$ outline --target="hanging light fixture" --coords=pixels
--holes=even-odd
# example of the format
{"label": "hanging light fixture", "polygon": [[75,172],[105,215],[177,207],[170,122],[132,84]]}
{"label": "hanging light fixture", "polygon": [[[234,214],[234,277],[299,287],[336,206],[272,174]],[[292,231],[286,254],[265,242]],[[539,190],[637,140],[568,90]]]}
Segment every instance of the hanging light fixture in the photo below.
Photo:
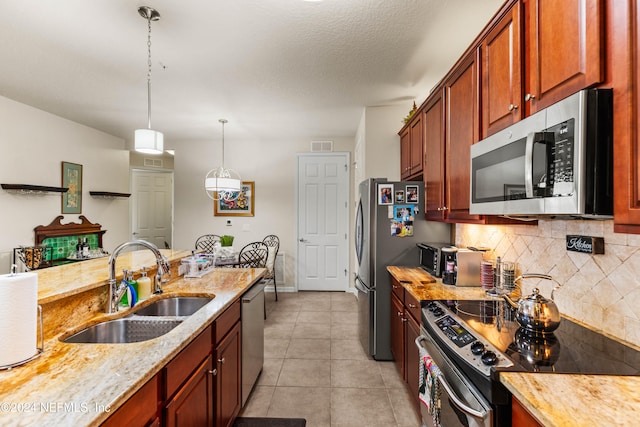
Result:
{"label": "hanging light fixture", "polygon": [[222,125],[222,162],[220,166],[209,171],[205,178],[205,189],[209,197],[214,200],[226,200],[231,201],[237,199],[238,196],[241,189],[241,179],[239,174],[233,170],[225,168],[224,163],[224,126],[228,121],[225,119],[219,119],[219,121]]}
{"label": "hanging light fixture", "polygon": [[136,129],[135,132],[134,142],[135,150],[143,153],[152,154],[163,154],[163,133],[151,129],[151,72],[152,68],[151,55],[151,22],[160,20],[160,15],[158,11],[148,6],[142,6],[138,8],[138,13],[148,21],[148,39],[147,43],[148,51],[148,67],[147,80],[148,102],[148,124],[147,129]]}

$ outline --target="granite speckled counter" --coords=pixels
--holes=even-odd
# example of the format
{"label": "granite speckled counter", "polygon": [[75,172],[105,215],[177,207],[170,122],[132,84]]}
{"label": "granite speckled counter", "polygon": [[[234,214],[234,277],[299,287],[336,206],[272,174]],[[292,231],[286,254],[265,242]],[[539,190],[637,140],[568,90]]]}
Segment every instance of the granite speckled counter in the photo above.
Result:
{"label": "granite speckled counter", "polygon": [[[595,425],[608,426],[626,426],[637,425],[640,414],[640,376],[579,375],[563,374],[502,372],[499,379],[507,388],[540,423],[547,427],[590,427]],[[435,279],[420,268],[414,268],[390,266],[386,269],[407,290],[418,300],[463,299],[490,299],[481,288],[462,288],[442,284],[441,280]]]}
{"label": "granite speckled counter", "polygon": [[[171,260],[174,279],[163,286],[164,294],[153,296],[139,305],[145,305],[156,299],[178,296],[214,296],[212,301],[168,333],[158,338],[138,343],[118,344],[69,344],[58,340],[87,325],[129,314],[129,310],[109,315],[104,313],[107,271],[107,259],[99,259],[61,266],[39,271],[39,302],[44,305],[43,313],[50,305],[57,316],[68,316],[75,319],[75,328],[60,331],[47,327],[45,318],[45,350],[40,357],[26,364],[7,371],[0,371],[0,426],[91,426],[100,424],[142,386],[157,373],[193,339],[210,324],[247,289],[265,274],[265,269],[216,269],[201,278],[189,278],[177,277],[177,266],[180,259],[191,252],[163,250],[163,254]],[[151,270],[155,269],[155,259],[149,250],[120,255],[117,263],[118,269],[127,268],[139,269],[143,266]],[[94,308],[85,312],[82,324],[75,313],[86,298],[101,302],[86,302]]]}

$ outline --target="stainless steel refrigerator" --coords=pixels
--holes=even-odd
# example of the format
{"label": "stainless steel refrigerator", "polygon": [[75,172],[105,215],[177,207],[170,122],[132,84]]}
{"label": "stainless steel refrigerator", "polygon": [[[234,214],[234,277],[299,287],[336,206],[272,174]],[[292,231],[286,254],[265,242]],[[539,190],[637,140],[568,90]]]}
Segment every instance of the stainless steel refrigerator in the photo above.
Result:
{"label": "stainless steel refrigerator", "polygon": [[389,265],[417,267],[419,263],[418,242],[449,242],[451,238],[450,224],[428,221],[424,220],[424,182],[412,181],[392,182],[380,177],[364,180],[359,186],[359,201],[357,209],[355,229],[355,246],[358,263],[358,271],[355,279],[358,301],[359,334],[363,347],[370,357],[377,360],[393,360],[390,348],[390,314],[391,294],[390,275],[386,269]]}

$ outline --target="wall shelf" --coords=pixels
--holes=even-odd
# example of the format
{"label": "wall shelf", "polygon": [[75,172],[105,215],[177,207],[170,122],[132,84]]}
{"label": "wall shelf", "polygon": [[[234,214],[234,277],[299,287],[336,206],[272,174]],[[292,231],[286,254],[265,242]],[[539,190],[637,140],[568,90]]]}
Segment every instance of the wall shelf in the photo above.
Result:
{"label": "wall shelf", "polygon": [[115,192],[99,191],[89,191],[90,196],[105,198],[126,198],[130,197],[131,193],[119,193]]}
{"label": "wall shelf", "polygon": [[4,190],[27,194],[38,193],[43,193],[52,192],[63,193],[68,191],[68,188],[60,187],[41,186],[37,185],[21,184],[0,184],[0,185]]}

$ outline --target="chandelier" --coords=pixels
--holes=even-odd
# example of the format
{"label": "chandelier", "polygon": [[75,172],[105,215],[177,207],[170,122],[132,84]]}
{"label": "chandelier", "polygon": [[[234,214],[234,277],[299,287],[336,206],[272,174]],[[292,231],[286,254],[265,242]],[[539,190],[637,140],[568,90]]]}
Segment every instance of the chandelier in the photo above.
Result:
{"label": "chandelier", "polygon": [[208,196],[214,200],[224,200],[231,201],[237,199],[240,193],[241,187],[241,179],[239,174],[233,170],[225,168],[224,163],[224,126],[228,121],[225,119],[218,119],[222,126],[222,161],[220,166],[209,171],[205,178],[205,190]]}
{"label": "chandelier", "polygon": [[148,94],[147,98],[148,116],[148,124],[147,129],[139,129],[135,130],[134,143],[135,150],[147,154],[163,154],[163,133],[151,129],[151,72],[152,68],[151,53],[151,22],[160,20],[160,15],[158,11],[148,6],[143,6],[138,9],[138,13],[147,20],[148,24],[148,41],[147,39],[148,55],[147,90]]}

